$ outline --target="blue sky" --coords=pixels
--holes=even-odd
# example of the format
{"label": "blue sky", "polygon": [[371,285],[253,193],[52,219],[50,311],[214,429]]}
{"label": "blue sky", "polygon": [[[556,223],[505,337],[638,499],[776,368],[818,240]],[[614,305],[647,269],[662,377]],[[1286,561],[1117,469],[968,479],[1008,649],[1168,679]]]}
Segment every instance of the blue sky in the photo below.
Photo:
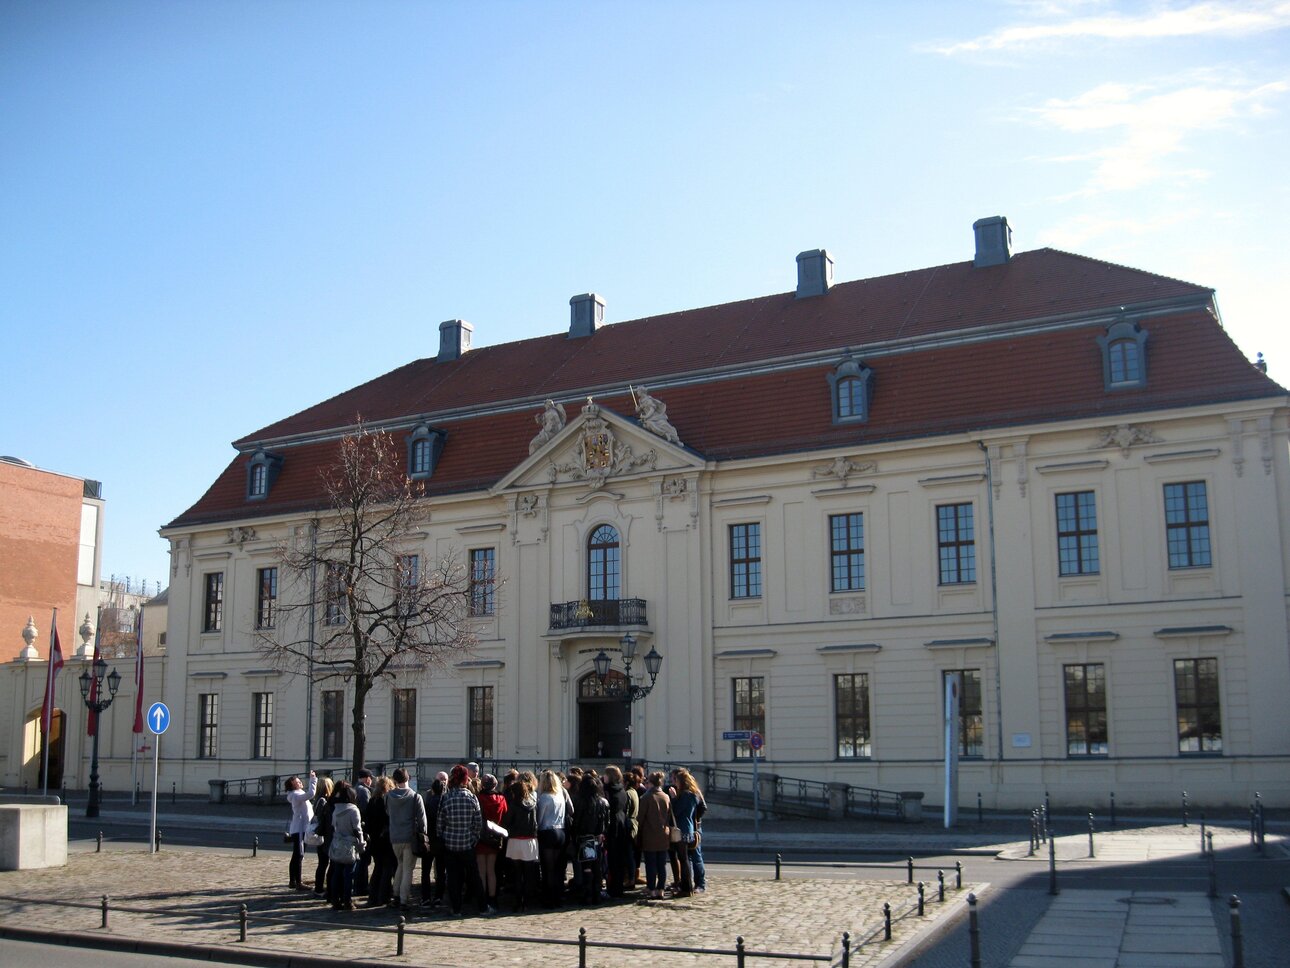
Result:
{"label": "blue sky", "polygon": [[155,530],[197,500],[233,455],[229,441],[436,349],[440,320],[469,319],[479,346],[566,329],[571,294],[600,292],[609,322],[791,289],[797,251],[827,246],[841,281],[971,258],[974,219],[1006,214],[1019,251],[1049,245],[1216,287],[1225,326],[1247,355],[1266,354],[1273,377],[1290,384],[1290,327],[1280,290],[1290,265],[1290,2],[1230,2],[578,3],[8,2],[0,7],[0,322],[10,373],[0,449],[51,470],[103,480],[107,507],[104,573],[167,581],[167,549]]}

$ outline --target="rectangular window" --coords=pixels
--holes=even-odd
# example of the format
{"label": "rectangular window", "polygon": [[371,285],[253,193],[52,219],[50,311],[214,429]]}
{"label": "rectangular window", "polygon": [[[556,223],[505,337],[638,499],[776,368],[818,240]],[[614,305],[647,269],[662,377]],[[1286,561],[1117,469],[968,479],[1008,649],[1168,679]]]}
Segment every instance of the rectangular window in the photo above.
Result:
{"label": "rectangular window", "polygon": [[835,674],[835,707],[836,755],[840,758],[862,758],[871,757],[868,674]]}
{"label": "rectangular window", "polygon": [[218,754],[218,694],[199,694],[199,729],[197,758],[216,758]]}
{"label": "rectangular window", "polygon": [[257,569],[257,600],[256,629],[270,629],[274,627],[276,616],[276,606],[278,594],[278,569],[274,567]]}
{"label": "rectangular window", "polygon": [[[740,677],[732,679],[733,693],[733,720],[732,729],[756,731],[765,734],[765,704],[764,677],[756,677]],[[736,759],[752,758],[752,751],[748,742],[735,742],[734,755]]]}
{"label": "rectangular window", "polygon": [[393,694],[392,727],[392,758],[397,761],[407,761],[415,758],[416,714],[416,689],[394,689]]}
{"label": "rectangular window", "polygon": [[204,612],[202,632],[216,632],[222,629],[222,615],[224,574],[220,572],[205,574]]}
{"label": "rectangular window", "polygon": [[761,596],[761,564],[760,523],[748,523],[731,525],[729,529],[730,541],[731,598],[755,598]]}
{"label": "rectangular window", "polygon": [[1105,671],[1103,663],[1065,665],[1064,672],[1068,756],[1104,756],[1108,754],[1108,734]]}
{"label": "rectangular window", "polygon": [[938,551],[939,559],[939,584],[971,584],[976,581],[976,562],[972,503],[937,506]]}
{"label": "rectangular window", "polygon": [[258,692],[253,694],[253,735],[252,758],[259,759],[273,758],[273,692]]}
{"label": "rectangular window", "polygon": [[492,685],[468,688],[468,701],[469,731],[468,756],[472,759],[493,758],[494,707]]}
{"label": "rectangular window", "polygon": [[1201,481],[1164,485],[1164,495],[1169,569],[1211,566],[1211,555],[1206,485]]}
{"label": "rectangular window", "polygon": [[493,615],[495,610],[495,548],[482,548],[469,550],[469,592],[470,612],[471,616],[486,616]]}
{"label": "rectangular window", "polygon": [[963,757],[983,757],[983,722],[981,677],[979,669],[948,670],[943,675],[946,682],[956,676],[959,684],[959,754]]}
{"label": "rectangular window", "polygon": [[328,562],[326,566],[325,586],[326,600],[324,618],[325,624],[329,626],[344,625],[346,618],[346,600],[345,591],[344,568],[340,562]]}
{"label": "rectangular window", "polygon": [[343,757],[344,713],[344,690],[328,690],[321,693],[321,727],[322,741],[321,756],[325,759],[337,759]]}
{"label": "rectangular window", "polygon": [[862,512],[829,516],[831,543],[831,588],[832,592],[864,590],[865,586],[864,536]]}
{"label": "rectangular window", "polygon": [[406,618],[411,616],[417,608],[417,588],[419,581],[419,554],[401,555],[397,561],[398,579],[396,593],[399,605],[398,611],[400,616]]}
{"label": "rectangular window", "polygon": [[1095,493],[1092,491],[1056,494],[1057,533],[1060,576],[1097,574],[1100,570],[1098,547]]}
{"label": "rectangular window", "polygon": [[1186,754],[1222,753],[1222,734],[1217,660],[1212,658],[1174,660],[1174,665],[1179,753]]}

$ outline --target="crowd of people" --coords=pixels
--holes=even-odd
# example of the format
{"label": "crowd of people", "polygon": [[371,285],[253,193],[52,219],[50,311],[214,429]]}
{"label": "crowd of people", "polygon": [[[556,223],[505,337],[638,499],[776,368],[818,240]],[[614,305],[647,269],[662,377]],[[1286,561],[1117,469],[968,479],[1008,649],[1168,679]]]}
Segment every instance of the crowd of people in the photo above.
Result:
{"label": "crowd of people", "polygon": [[[293,812],[285,835],[292,845],[289,888],[325,898],[334,910],[354,910],[360,897],[366,907],[439,909],[462,918],[468,901],[479,914],[495,915],[505,899],[514,912],[540,906],[551,910],[567,903],[598,904],[608,899],[684,897],[707,891],[700,824],[707,805],[694,778],[687,769],[648,773],[641,764],[627,768],[543,770],[540,775],[512,770],[500,780],[469,762],[437,775],[425,796],[409,786],[409,774],[401,767],[380,778],[360,769],[354,784],[309,774],[306,782],[295,776],[286,781],[286,796]],[[312,847],[318,859],[312,883],[304,881],[304,857]],[[419,894],[413,893],[419,860]]]}

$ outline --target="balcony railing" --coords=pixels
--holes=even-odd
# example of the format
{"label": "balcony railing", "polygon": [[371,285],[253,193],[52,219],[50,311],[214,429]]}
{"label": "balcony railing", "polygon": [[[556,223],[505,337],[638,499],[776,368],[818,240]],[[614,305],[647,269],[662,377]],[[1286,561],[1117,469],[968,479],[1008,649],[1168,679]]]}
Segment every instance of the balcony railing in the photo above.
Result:
{"label": "balcony railing", "polygon": [[550,604],[550,630],[578,629],[592,627],[634,627],[647,625],[645,599],[585,600]]}

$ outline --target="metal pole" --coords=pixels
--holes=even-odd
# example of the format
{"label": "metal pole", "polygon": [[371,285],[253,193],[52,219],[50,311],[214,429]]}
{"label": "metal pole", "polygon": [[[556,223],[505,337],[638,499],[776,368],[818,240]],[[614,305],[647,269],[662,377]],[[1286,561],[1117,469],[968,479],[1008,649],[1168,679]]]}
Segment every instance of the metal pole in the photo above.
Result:
{"label": "metal pole", "polygon": [[101,927],[105,930],[108,926],[108,895],[104,894],[101,899]]}
{"label": "metal pole", "polygon": [[978,823],[983,823],[983,814],[982,795],[979,791],[977,794],[977,815]]}
{"label": "metal pole", "polygon": [[1182,793],[1182,825],[1184,828],[1188,827],[1188,796],[1187,791],[1183,790]]}
{"label": "metal pole", "polygon": [[1094,835],[1094,816],[1092,812],[1088,812],[1088,822],[1089,858],[1095,858]]}
{"label": "metal pole", "polygon": [[1059,893],[1057,882],[1057,878],[1055,854],[1055,842],[1050,830],[1048,832],[1049,866],[1049,894],[1055,896]]}
{"label": "metal pole", "polygon": [[849,968],[850,964],[850,952],[851,940],[849,932],[844,931],[842,937],[842,951],[840,968]]}
{"label": "metal pole", "polygon": [[97,721],[97,712],[91,710],[91,715],[95,717],[95,731],[93,739],[89,798],[86,813],[87,818],[100,816],[100,785],[98,768],[99,762],[99,739],[100,725]]}
{"label": "metal pole", "polygon": [[917,903],[918,916],[923,918],[925,911],[925,887],[924,882],[919,881],[917,885],[918,902]]}
{"label": "metal pole", "polygon": [[103,843],[103,831],[99,830],[97,835],[96,852],[101,852]]}
{"label": "metal pole", "polygon": [[580,927],[579,932],[579,968],[586,968],[586,931],[585,927]]}
{"label": "metal pole", "polygon": [[1201,811],[1200,816],[1200,842],[1202,854],[1206,854],[1206,815],[1204,811]]}
{"label": "metal pole", "polygon": [[1110,823],[1112,827],[1116,827],[1116,817],[1115,794],[1112,790],[1110,794]]}
{"label": "metal pole", "polygon": [[308,615],[309,631],[307,678],[305,748],[305,774],[311,772],[312,738],[313,672],[313,658],[316,634],[316,605],[317,541],[318,521],[315,517],[311,522],[310,581],[310,593]]}
{"label": "metal pole", "polygon": [[41,722],[43,751],[42,760],[43,795],[48,797],[49,772],[48,768],[49,760],[49,734],[52,722],[53,708],[53,677],[54,671],[52,667],[54,660],[52,644],[56,636],[57,614],[58,609],[54,607],[51,622],[51,651],[48,659],[47,678],[44,709],[45,713]]}
{"label": "metal pole", "polygon": [[252,854],[253,858],[258,856],[258,851],[259,841],[258,835],[253,837]]}
{"label": "metal pole", "polygon": [[938,901],[943,903],[945,899],[945,879],[943,870],[937,870],[938,888]]}
{"label": "metal pole", "polygon": [[781,853],[777,852],[775,856],[775,880],[777,881],[781,880],[781,868],[782,858]]}
{"label": "metal pole", "polygon": [[979,925],[978,921],[977,898],[974,893],[970,893],[967,899],[969,914],[970,968],[981,968]]}
{"label": "metal pole", "polygon": [[892,937],[892,930],[891,907],[890,902],[884,902],[883,908],[884,920],[884,930],[885,940],[890,941]]}
{"label": "metal pole", "polygon": [[246,904],[242,903],[239,910],[239,940],[245,943],[247,936],[248,908]]}
{"label": "metal pole", "polygon": [[760,844],[760,791],[758,762],[760,757],[759,752],[754,750],[752,754],[753,764],[753,799],[755,843]]}
{"label": "metal pole", "polygon": [[154,770],[152,787],[151,810],[151,830],[150,853],[155,852],[159,847],[159,836],[157,828],[157,792],[159,769],[159,749],[162,735],[155,735],[153,743],[154,759]]}
{"label": "metal pole", "polygon": [[396,954],[401,957],[404,953],[406,921],[405,916],[400,915],[397,925],[397,943]]}
{"label": "metal pole", "polygon": [[1207,835],[1208,841],[1208,851],[1207,855],[1208,865],[1208,897],[1213,898],[1218,896],[1217,888],[1216,867],[1216,858],[1213,851],[1212,842],[1212,832]]}
{"label": "metal pole", "polygon": [[1243,943],[1240,916],[1240,901],[1237,895],[1233,894],[1229,900],[1230,929],[1233,952],[1233,968],[1244,968]]}
{"label": "metal pole", "polygon": [[907,858],[907,883],[912,884],[914,883],[914,858],[911,856]]}
{"label": "metal pole", "polygon": [[746,959],[744,937],[738,936],[736,940],[736,956],[738,968],[745,968]]}
{"label": "metal pole", "polygon": [[962,865],[961,861],[956,861],[955,866],[956,873],[955,884],[956,889],[962,889]]}

